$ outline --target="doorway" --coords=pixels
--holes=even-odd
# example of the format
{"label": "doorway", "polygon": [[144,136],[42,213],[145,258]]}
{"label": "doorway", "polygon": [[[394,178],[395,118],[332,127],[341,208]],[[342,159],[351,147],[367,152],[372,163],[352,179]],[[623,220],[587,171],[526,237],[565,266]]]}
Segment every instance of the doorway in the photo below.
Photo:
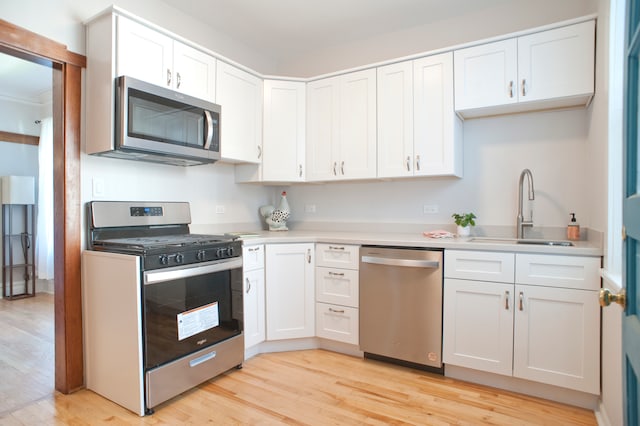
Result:
{"label": "doorway", "polygon": [[80,274],[81,238],[80,163],[80,136],[82,68],[86,67],[86,57],[67,51],[66,46],[0,19],[0,52],[52,67],[52,78],[54,185],[54,299],[55,389],[63,393],[70,393],[84,386],[82,331],[81,278]]}

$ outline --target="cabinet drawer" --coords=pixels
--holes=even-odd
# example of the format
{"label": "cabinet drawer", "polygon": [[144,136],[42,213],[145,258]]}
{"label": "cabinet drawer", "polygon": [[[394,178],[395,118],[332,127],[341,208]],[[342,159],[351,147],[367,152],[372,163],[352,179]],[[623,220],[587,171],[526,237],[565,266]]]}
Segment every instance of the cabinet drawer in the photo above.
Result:
{"label": "cabinet drawer", "polygon": [[316,289],[316,301],[321,302],[353,307],[358,307],[359,291],[359,272],[355,270],[320,267],[316,267],[315,275]]}
{"label": "cabinet drawer", "polygon": [[354,245],[332,244],[324,244],[316,244],[316,254],[317,258],[316,263],[317,266],[333,267],[351,269],[357,270],[359,267],[359,246]]}
{"label": "cabinet drawer", "polygon": [[264,268],[264,245],[255,245],[253,246],[243,246],[243,269],[246,271],[256,269]]}
{"label": "cabinet drawer", "polygon": [[514,253],[471,251],[445,250],[445,277],[450,278],[468,279],[473,280],[512,283],[514,282]]}
{"label": "cabinet drawer", "polygon": [[322,303],[316,303],[316,335],[319,337],[352,344],[358,344],[359,338],[359,313],[357,308],[347,307]]}
{"label": "cabinet drawer", "polygon": [[588,290],[596,290],[600,289],[599,269],[601,265],[600,257],[586,257],[528,254],[516,254],[516,282],[522,284],[561,287]]}

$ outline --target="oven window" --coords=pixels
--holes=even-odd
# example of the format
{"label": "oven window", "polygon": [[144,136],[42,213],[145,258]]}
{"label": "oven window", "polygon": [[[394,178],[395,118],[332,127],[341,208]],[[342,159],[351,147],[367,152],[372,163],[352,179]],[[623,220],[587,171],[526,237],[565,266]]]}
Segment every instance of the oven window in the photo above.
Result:
{"label": "oven window", "polygon": [[150,369],[229,338],[240,334],[242,329],[242,271],[238,268],[230,270],[143,286],[144,310],[145,368]]}

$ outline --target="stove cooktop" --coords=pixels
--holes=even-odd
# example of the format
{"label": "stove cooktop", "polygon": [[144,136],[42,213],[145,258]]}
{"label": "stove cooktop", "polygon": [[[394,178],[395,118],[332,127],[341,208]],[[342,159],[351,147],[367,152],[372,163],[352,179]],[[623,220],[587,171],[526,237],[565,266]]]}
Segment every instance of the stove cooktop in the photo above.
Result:
{"label": "stove cooktop", "polygon": [[166,235],[143,237],[131,237],[96,240],[93,242],[94,246],[99,246],[105,248],[124,249],[128,249],[133,252],[137,251],[144,252],[163,250],[169,251],[184,248],[204,248],[234,241],[235,237],[227,235],[184,234],[177,235]]}

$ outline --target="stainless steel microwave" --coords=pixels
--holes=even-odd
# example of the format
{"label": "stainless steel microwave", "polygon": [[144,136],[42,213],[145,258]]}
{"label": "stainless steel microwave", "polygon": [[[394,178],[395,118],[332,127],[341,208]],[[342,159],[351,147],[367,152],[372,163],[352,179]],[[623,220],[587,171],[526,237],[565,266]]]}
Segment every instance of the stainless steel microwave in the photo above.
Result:
{"label": "stainless steel microwave", "polygon": [[115,80],[115,115],[114,150],[100,154],[112,157],[184,166],[212,163],[220,159],[220,129],[221,107],[216,104],[126,76],[120,76]]}

